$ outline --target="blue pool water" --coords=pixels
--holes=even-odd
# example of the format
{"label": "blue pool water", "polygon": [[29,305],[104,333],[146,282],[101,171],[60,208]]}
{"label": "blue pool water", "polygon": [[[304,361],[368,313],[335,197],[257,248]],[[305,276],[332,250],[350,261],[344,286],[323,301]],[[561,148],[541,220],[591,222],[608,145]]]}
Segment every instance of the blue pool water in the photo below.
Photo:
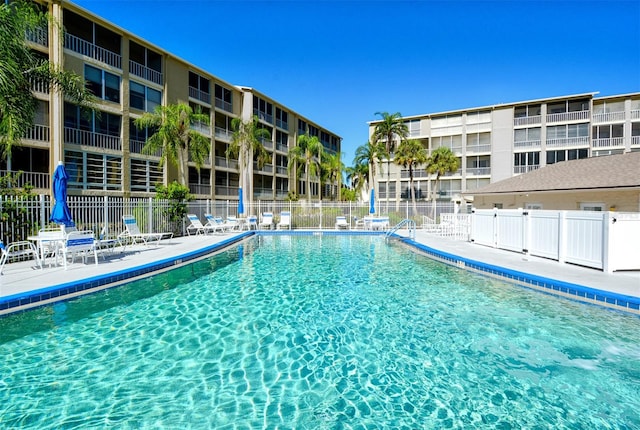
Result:
{"label": "blue pool water", "polygon": [[376,237],[323,236],[318,237],[260,236],[204,261],[142,281],[69,302],[0,319],[0,428],[57,429],[61,428],[326,429],[508,428],[625,429],[640,428],[640,321],[637,317],[553,297],[446,266]]}

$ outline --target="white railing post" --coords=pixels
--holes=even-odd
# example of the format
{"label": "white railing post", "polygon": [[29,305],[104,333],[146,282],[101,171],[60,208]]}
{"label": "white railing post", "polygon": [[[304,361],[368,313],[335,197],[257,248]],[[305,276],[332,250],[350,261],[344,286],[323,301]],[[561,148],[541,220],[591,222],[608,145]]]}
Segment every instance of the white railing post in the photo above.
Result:
{"label": "white railing post", "polygon": [[45,218],[45,197],[44,193],[39,195],[40,207],[40,229],[44,229],[46,225]]}
{"label": "white railing post", "polygon": [[153,198],[149,196],[148,201],[148,217],[149,221],[148,225],[149,233],[153,233],[154,232],[153,223]]}
{"label": "white railing post", "polygon": [[[108,235],[109,233],[109,199],[107,195],[105,195],[104,198],[103,226],[99,226],[99,232],[101,232],[103,227],[107,228],[105,233]],[[105,239],[107,238],[106,236]]]}
{"label": "white railing post", "polygon": [[499,239],[498,234],[499,226],[498,213],[498,209],[494,207],[493,212],[494,210],[493,219],[493,242],[492,246],[497,249]]}
{"label": "white railing post", "polygon": [[614,226],[612,225],[611,216],[611,212],[604,212],[602,218],[603,226],[602,231],[603,237],[602,270],[606,273],[612,273],[615,267],[615,262],[610,260],[613,253],[613,244],[612,235]]}
{"label": "white railing post", "polygon": [[531,217],[529,217],[529,211],[525,210],[522,213],[523,220],[522,218],[522,252],[528,255],[530,249],[529,240],[531,233]]}

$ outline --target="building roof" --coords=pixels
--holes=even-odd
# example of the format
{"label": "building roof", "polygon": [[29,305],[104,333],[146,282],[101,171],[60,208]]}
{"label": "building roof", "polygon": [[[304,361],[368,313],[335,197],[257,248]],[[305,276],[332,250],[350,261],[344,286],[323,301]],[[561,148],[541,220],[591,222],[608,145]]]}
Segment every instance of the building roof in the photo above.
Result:
{"label": "building roof", "polygon": [[640,188],[640,152],[629,152],[627,153],[561,162],[549,165],[534,171],[493,183],[464,193],[466,195],[506,194],[528,192],[577,191]]}

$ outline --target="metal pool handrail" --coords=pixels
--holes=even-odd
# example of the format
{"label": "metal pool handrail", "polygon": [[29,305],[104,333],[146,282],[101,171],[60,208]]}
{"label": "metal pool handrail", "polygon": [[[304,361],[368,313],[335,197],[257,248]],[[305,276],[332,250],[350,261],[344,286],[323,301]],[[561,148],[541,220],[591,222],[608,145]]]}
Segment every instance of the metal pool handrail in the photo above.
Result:
{"label": "metal pool handrail", "polygon": [[409,235],[412,240],[416,238],[416,224],[414,220],[408,219],[404,219],[398,223],[385,234],[385,238],[387,238],[404,226],[406,225],[409,231]]}

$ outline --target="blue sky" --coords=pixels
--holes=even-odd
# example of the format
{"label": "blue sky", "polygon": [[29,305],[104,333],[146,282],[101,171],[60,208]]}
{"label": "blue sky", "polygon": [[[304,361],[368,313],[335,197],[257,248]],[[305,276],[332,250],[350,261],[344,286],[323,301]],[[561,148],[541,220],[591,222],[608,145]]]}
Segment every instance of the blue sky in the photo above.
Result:
{"label": "blue sky", "polygon": [[208,0],[74,0],[76,4],[100,16],[232,84],[252,87],[341,136],[345,165],[351,165],[356,147],[368,140],[367,122],[379,118],[375,112],[398,112],[406,116],[588,92],[599,92],[602,96],[640,91],[640,1],[442,1],[292,0],[286,1]]}

